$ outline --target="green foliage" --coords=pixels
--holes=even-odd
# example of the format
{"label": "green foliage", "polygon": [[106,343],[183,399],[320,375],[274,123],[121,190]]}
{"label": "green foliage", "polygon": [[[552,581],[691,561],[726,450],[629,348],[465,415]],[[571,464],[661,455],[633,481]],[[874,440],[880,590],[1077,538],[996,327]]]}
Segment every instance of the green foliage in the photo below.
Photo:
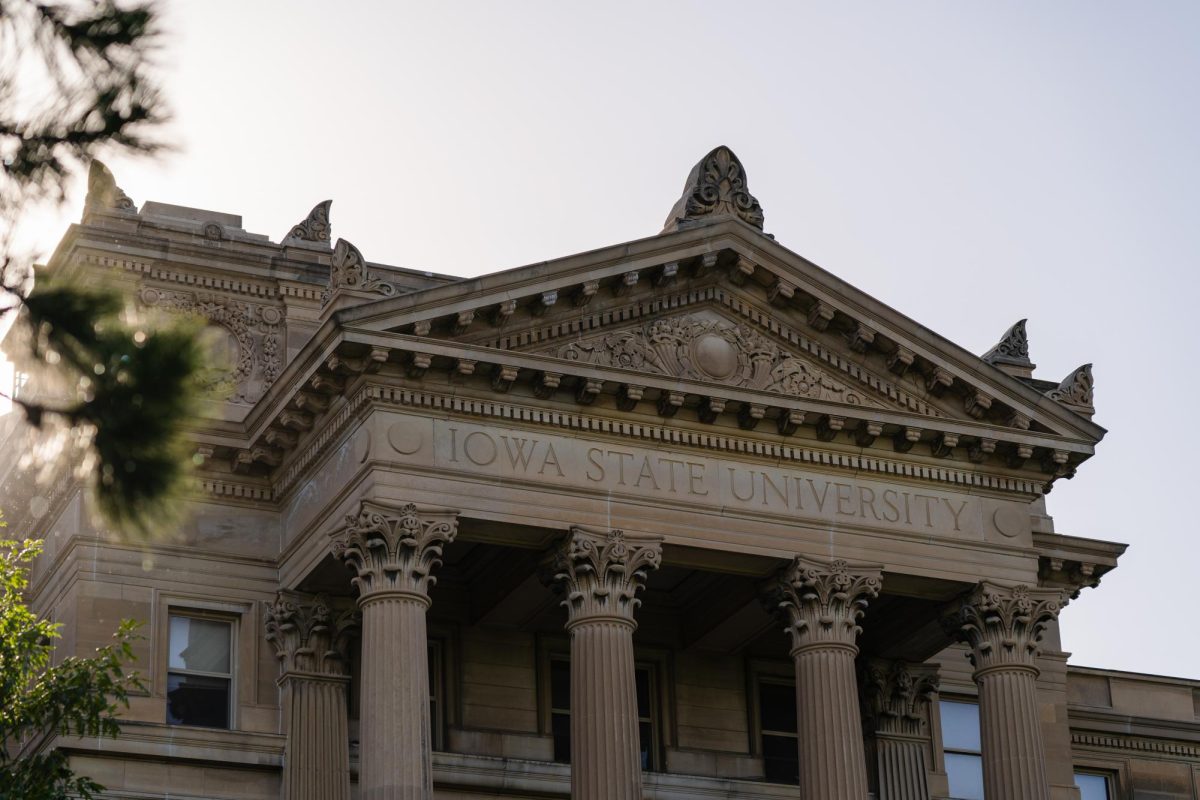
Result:
{"label": "green foliage", "polygon": [[74,400],[54,407],[17,399],[35,425],[49,412],[66,418],[71,426],[86,426],[92,431],[91,448],[96,460],[95,493],[99,509],[109,522],[127,534],[146,537],[170,520],[191,473],[184,426],[195,417],[203,390],[206,356],[194,321],[143,329],[121,322],[122,299],[116,293],[101,289],[42,283],[24,300],[26,315],[34,331],[33,344],[36,357],[53,360],[74,380]]}
{"label": "green foliage", "polygon": [[137,638],[133,622],[122,622],[113,644],[98,649],[92,658],[71,657],[51,666],[54,643],[59,637],[59,626],[36,617],[22,599],[28,584],[29,565],[40,551],[40,542],[28,540],[22,542],[0,541],[0,800],[64,800],[68,798],[93,798],[103,788],[93,780],[73,774],[66,754],[59,749],[17,757],[22,746],[47,734],[115,737],[119,731],[117,713],[128,706],[128,692],[145,690],[137,675],[124,670],[134,659],[132,644]]}

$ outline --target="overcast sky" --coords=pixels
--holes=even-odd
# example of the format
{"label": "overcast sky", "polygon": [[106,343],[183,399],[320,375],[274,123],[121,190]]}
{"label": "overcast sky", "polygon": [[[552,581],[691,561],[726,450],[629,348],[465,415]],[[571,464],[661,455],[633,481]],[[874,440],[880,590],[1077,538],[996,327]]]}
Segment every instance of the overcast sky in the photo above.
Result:
{"label": "overcast sky", "polygon": [[[1036,376],[1057,381],[1083,362],[1095,362],[1097,421],[1111,431],[1074,481],[1060,481],[1048,501],[1061,533],[1130,543],[1120,568],[1064,611],[1064,640],[1075,664],[1200,677],[1200,623],[1197,619],[1197,488],[1189,440],[1198,424],[1197,270],[1200,266],[1200,4],[1192,2],[827,3],[267,2],[208,0],[164,5],[170,35],[161,54],[178,152],[157,162],[110,161],[119,183],[139,204],[150,199],[242,214],[247,229],[278,238],[317,202],[331,197],[334,234],[352,240],[373,261],[471,276],[656,234],[694,162],[719,143],[734,148],[766,213],[766,227],[781,243],[975,353],[983,353],[1014,321],[1027,316]],[[82,206],[82,180],[69,208],[29,227],[51,247]]]}

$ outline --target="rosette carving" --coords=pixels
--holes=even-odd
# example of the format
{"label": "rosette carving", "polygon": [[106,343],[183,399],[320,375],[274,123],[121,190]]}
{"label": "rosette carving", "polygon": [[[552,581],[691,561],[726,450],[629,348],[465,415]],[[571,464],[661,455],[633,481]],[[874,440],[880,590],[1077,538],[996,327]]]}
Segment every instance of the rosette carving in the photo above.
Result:
{"label": "rosette carving", "polygon": [[429,589],[437,582],[433,573],[440,564],[444,546],[455,539],[457,531],[457,512],[419,509],[413,503],[396,508],[364,500],[357,513],[347,515],[344,527],[331,533],[333,555],[344,562],[356,574],[352,581],[360,593],[360,600],[372,594],[391,592],[418,595],[427,601]]}
{"label": "rosette carving", "polygon": [[264,614],[267,640],[273,645],[283,674],[298,672],[343,676],[347,674],[347,651],[349,641],[359,626],[359,615],[352,609],[337,609],[323,594],[314,597],[281,591],[274,602],[266,602]]}
{"label": "rosette carving", "polygon": [[1024,585],[1009,588],[984,581],[944,619],[947,632],[972,647],[968,657],[977,671],[998,667],[1023,667],[1036,670],[1035,662],[1046,625],[1055,620],[1065,602],[1064,593],[1058,590],[1034,589]]}
{"label": "rosette carving", "polygon": [[860,679],[863,709],[868,723],[867,728],[878,732],[916,736],[922,735],[927,722],[930,703],[940,686],[936,667],[912,664],[906,662],[872,659],[863,666]]}
{"label": "rosette carving", "polygon": [[704,157],[690,172],[681,197],[672,209],[667,219],[664,231],[675,231],[697,224],[705,218],[724,215],[735,216],[762,231],[764,220],[763,210],[757,199],[750,193],[744,168],[735,154],[727,146],[719,146]]}
{"label": "rosette carving", "polygon": [[881,589],[881,567],[850,564],[843,560],[824,562],[798,557],[784,570],[768,588],[765,600],[769,610],[779,613],[787,623],[786,632],[791,636],[793,653],[808,647],[835,645],[854,647],[861,629],[858,623],[864,614],[869,601],[877,597]]}
{"label": "rosette carving", "polygon": [[658,568],[661,563],[661,537],[644,535],[636,536],[617,530],[602,532],[575,526],[553,556],[553,580],[564,596],[562,604],[568,611],[570,624],[596,617],[618,617],[632,622],[634,613],[641,601],[635,596],[643,586],[650,571]]}

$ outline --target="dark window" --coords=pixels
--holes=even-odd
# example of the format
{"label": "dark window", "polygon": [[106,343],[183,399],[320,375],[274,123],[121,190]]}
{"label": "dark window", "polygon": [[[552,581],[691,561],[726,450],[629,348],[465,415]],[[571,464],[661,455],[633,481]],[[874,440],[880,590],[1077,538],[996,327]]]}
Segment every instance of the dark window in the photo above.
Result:
{"label": "dark window", "polygon": [[1112,794],[1111,789],[1112,783],[1109,775],[1097,773],[1086,773],[1076,772],[1074,776],[1076,785],[1081,791],[1081,800],[1111,800]]}
{"label": "dark window", "polygon": [[760,679],[758,683],[758,702],[761,733],[761,750],[764,763],[764,776],[769,782],[799,784],[798,735],[796,693],[794,684],[782,680]]}
{"label": "dark window", "polygon": [[943,700],[939,704],[945,765],[949,780],[950,797],[954,800],[984,800],[980,729],[978,705],[974,703]]}
{"label": "dark window", "polygon": [[222,728],[230,728],[232,676],[232,621],[177,615],[169,615],[169,648],[167,686],[167,720],[169,724]]}
{"label": "dark window", "polygon": [[442,743],[444,694],[443,683],[443,650],[441,641],[429,641],[428,646],[428,667],[430,722],[430,732],[433,749],[442,749]]}
{"label": "dark window", "polygon": [[[555,762],[570,763],[570,665],[568,659],[553,655],[550,660],[550,718]],[[657,727],[655,723],[656,691],[655,671],[652,665],[637,664],[635,673],[639,726],[640,749],[642,769],[653,770],[657,768]]]}

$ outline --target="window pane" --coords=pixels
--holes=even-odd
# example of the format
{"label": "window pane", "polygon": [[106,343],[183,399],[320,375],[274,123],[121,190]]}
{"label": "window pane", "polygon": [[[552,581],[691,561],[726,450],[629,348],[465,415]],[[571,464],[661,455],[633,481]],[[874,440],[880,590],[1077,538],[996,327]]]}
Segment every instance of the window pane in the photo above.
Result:
{"label": "window pane", "polygon": [[231,624],[227,622],[179,616],[170,616],[169,667],[175,669],[185,669],[229,674],[230,668]]}
{"label": "window pane", "polygon": [[948,701],[941,701],[940,705],[943,745],[944,749],[963,750],[981,752],[979,712],[977,704]]}
{"label": "window pane", "polygon": [[167,723],[172,724],[222,728],[229,728],[229,679],[170,673],[168,677],[167,706]]}
{"label": "window pane", "polygon": [[570,717],[565,714],[552,714],[551,722],[554,750],[554,761],[561,763],[570,763]]}
{"label": "window pane", "polygon": [[647,718],[651,716],[650,705],[650,672],[648,668],[638,668],[635,673],[638,717]]}
{"label": "window pane", "polygon": [[764,735],[762,739],[764,764],[764,774],[767,781],[778,783],[799,784],[798,749],[797,740],[793,738]]}
{"label": "window pane", "polygon": [[761,727],[764,731],[787,732],[795,733],[797,729],[797,719],[796,694],[793,686],[764,682],[759,683],[759,695]]}
{"label": "window pane", "polygon": [[643,770],[650,770],[653,766],[652,758],[653,736],[652,727],[650,723],[642,722],[639,725],[639,738],[641,766]]}
{"label": "window pane", "polygon": [[950,797],[954,800],[984,800],[982,760],[980,756],[946,753],[945,758],[946,768],[949,780]]}
{"label": "window pane", "polygon": [[570,667],[569,662],[552,658],[550,662],[551,694],[551,707],[558,709],[566,710],[570,708]]}
{"label": "window pane", "polygon": [[1102,775],[1075,773],[1075,783],[1081,790],[1081,800],[1109,800],[1110,796],[1107,777]]}

